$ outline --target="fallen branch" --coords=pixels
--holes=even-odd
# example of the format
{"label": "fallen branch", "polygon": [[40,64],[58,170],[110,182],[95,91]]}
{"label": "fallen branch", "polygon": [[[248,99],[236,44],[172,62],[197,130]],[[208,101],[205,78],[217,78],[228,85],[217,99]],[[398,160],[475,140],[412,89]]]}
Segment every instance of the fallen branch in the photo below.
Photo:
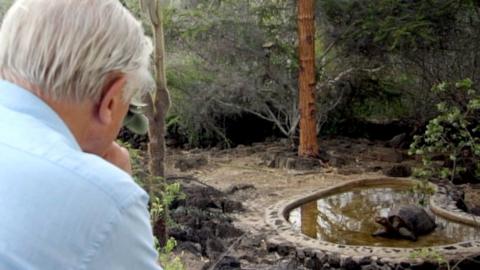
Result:
{"label": "fallen branch", "polygon": [[208,270],[215,270],[215,269],[219,263],[220,262],[234,249],[239,242],[247,235],[244,233],[236,240],[232,243],[226,251],[222,253],[212,266],[209,267]]}

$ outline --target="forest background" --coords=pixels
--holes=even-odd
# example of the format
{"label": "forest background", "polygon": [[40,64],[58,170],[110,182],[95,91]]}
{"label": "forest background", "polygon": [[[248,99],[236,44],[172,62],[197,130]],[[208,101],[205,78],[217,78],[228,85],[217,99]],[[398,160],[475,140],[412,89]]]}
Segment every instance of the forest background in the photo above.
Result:
{"label": "forest background", "polygon": [[[407,127],[412,134],[423,128],[427,122],[439,113],[435,105],[448,96],[451,102],[461,103],[466,96],[457,91],[439,93],[431,90],[438,84],[470,79],[474,86],[478,83],[479,49],[479,3],[468,0],[397,1],[389,0],[316,0],[316,16],[317,126],[320,135],[343,135],[376,139],[389,139]],[[255,0],[243,1],[194,0],[174,1],[163,1],[166,50],[167,80],[172,99],[172,106],[167,119],[167,135],[170,145],[186,147],[232,146],[266,140],[270,137],[286,137],[294,141],[298,138],[298,44],[296,18],[296,0]],[[125,0],[124,4],[136,14],[140,14],[137,1]],[[379,129],[378,133],[372,132],[372,125],[391,127],[392,125],[401,129]]]}
{"label": "forest background", "polygon": [[[460,102],[464,95],[455,92],[439,93],[431,90],[434,86],[446,82],[455,82],[468,78],[476,85],[479,79],[479,49],[480,38],[479,2],[470,0],[372,0],[320,0],[315,3],[316,26],[317,128],[320,135],[341,135],[379,139],[388,139],[399,133],[398,129],[381,129],[372,133],[372,125],[407,128],[413,134],[439,113],[436,106],[447,93],[453,102]],[[231,146],[246,144],[271,138],[286,137],[295,142],[298,136],[298,44],[296,19],[296,0],[163,0],[166,52],[166,66],[168,86],[172,99],[172,106],[167,119],[167,141],[169,145],[190,148],[194,147]],[[121,0],[133,13],[142,18],[137,0]],[[4,13],[12,1],[1,0],[0,13]]]}

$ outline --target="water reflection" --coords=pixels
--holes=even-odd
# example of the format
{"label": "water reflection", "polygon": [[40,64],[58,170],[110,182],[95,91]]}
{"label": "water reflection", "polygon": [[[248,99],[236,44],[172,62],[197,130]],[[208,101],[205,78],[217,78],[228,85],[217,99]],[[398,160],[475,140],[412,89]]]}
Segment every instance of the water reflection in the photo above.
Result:
{"label": "water reflection", "polygon": [[291,211],[289,219],[295,229],[300,230],[310,237],[341,244],[399,247],[421,247],[437,245],[445,245],[464,241],[480,239],[480,230],[469,226],[448,221],[439,217],[435,217],[438,226],[434,232],[428,235],[420,237],[416,243],[406,240],[396,240],[370,236],[380,227],[374,221],[374,217],[378,215],[386,216],[392,207],[396,205],[415,204],[419,198],[406,190],[392,187],[364,189],[358,188],[307,203],[298,208]]}
{"label": "water reflection", "polygon": [[312,201],[301,206],[300,208],[301,216],[300,214],[301,220],[301,231],[306,235],[313,238],[317,238],[317,220],[318,210],[316,201]]}

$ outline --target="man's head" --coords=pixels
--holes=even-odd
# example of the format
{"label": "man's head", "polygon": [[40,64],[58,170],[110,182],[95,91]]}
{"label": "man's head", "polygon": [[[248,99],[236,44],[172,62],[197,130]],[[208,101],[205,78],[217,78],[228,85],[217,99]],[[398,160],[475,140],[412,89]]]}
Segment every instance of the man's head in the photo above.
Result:
{"label": "man's head", "polygon": [[[153,88],[154,82],[149,72],[149,61],[152,50],[151,41],[145,36],[140,23],[116,0],[17,0],[6,15],[0,30],[0,78],[20,84],[38,95],[57,111],[72,130],[84,151],[101,154],[116,136],[127,111],[129,100],[136,94]],[[75,111],[78,124],[70,121]],[[83,127],[71,128],[83,122]]]}

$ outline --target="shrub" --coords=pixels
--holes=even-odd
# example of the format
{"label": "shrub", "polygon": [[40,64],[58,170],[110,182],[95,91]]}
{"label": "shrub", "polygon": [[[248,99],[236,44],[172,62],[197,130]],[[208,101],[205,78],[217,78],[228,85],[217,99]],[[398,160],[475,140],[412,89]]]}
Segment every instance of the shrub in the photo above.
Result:
{"label": "shrub", "polygon": [[480,168],[479,164],[480,158],[480,124],[479,120],[480,112],[480,94],[473,86],[471,79],[467,79],[454,83],[441,83],[432,89],[443,100],[437,104],[438,116],[429,121],[424,134],[414,137],[414,142],[411,144],[409,154],[420,156],[424,165],[416,170],[416,175],[421,178],[428,179],[435,178],[448,179],[453,182],[457,183],[462,182],[479,182],[480,176]]}
{"label": "shrub", "polygon": [[[150,193],[150,212],[152,227],[156,224],[159,219],[164,219],[168,227],[176,226],[170,217],[168,209],[175,199],[184,199],[185,195],[181,190],[181,185],[177,183],[168,184],[160,178],[151,176],[146,168],[146,160],[144,155],[141,150],[132,148],[129,144],[120,142],[125,147],[129,150],[132,164],[133,180]],[[164,247],[160,247],[157,238],[155,238],[156,243],[156,247],[159,253],[159,260],[164,270],[184,270],[185,268],[180,258],[172,253],[176,245],[175,239],[169,238]]]}

